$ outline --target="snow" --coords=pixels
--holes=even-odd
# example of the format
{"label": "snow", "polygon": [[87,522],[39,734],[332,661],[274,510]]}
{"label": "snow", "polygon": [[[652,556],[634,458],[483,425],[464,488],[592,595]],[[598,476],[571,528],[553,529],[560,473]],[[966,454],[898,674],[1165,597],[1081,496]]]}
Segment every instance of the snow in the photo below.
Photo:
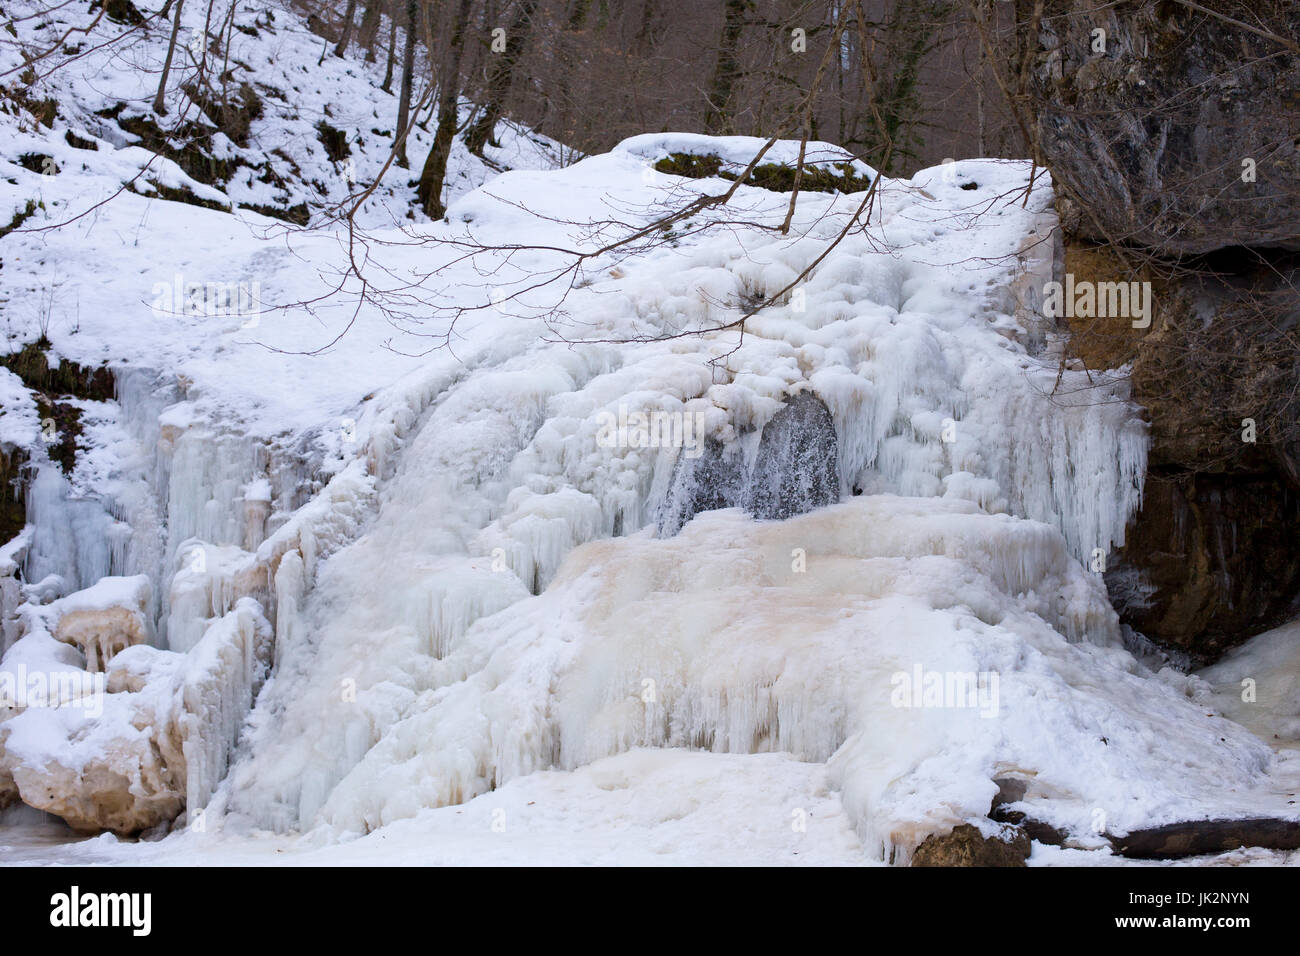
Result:
{"label": "snow", "polygon": [[[784,752],[806,761],[825,764],[869,856],[907,855],[927,833],[987,814],[996,776],[1019,775],[1032,782],[1025,802],[1040,819],[1086,834],[1096,807],[1106,812],[1110,831],[1272,805],[1255,784],[1270,759],[1268,749],[1242,728],[1206,714],[1181,691],[1145,674],[1119,644],[1117,624],[1099,583],[1071,560],[1061,535],[1043,524],[981,513],[971,503],[872,495],[781,522],[756,522],[733,510],[701,514],[672,539],[656,539],[649,531],[579,547],[544,594],[476,622],[441,660],[428,662],[424,686],[394,687],[363,671],[379,648],[319,648],[318,661],[348,653],[358,689],[355,711],[379,737],[336,785],[327,783],[346,751],[329,743],[306,754],[289,726],[338,724],[339,701],[331,682],[297,682],[268,689],[268,699],[285,708],[269,737],[253,737],[253,757],[232,775],[230,810],[268,827],[296,809],[303,830],[322,823],[341,833],[369,833],[426,807],[456,804],[553,765],[570,770],[634,747],[698,747],[728,753]],[[959,707],[914,709],[893,706],[893,674],[925,671],[1000,675],[1000,699],[994,717]],[[807,572],[792,571],[793,549],[806,549]]]}
{"label": "snow", "polygon": [[37,441],[40,430],[39,417],[35,403],[17,375],[5,368],[0,368],[0,448],[25,447]]}
{"label": "snow", "polygon": [[1225,716],[1247,727],[1274,746],[1295,749],[1300,742],[1300,621],[1296,621],[1257,636],[1227,653],[1217,664],[1197,672],[1196,677],[1208,684],[1206,696]]}
{"label": "snow", "polygon": [[[1267,727],[1227,700],[1207,711],[1208,678],[1150,671],[1125,650],[1093,558],[1117,547],[1141,498],[1149,439],[1122,372],[1091,375],[1069,364],[1035,297],[1054,269],[1050,180],[1025,162],[967,160],[890,181],[853,159],[855,173],[876,180],[866,222],[818,262],[868,196],[801,193],[788,236],[781,235],[790,195],[741,186],[731,202],[629,247],[599,250],[667,209],[732,188],[727,179],[682,179],[650,168],[670,152],[716,153],[732,173],[752,160],[762,140],[662,132],[564,166],[546,138],[504,125],[499,176],[456,143],[446,220],[403,219],[409,192],[395,176],[363,208],[359,245],[327,213],[351,188],[315,140],[315,121],[361,130],[391,127],[393,104],[369,66],[327,56],[296,15],[278,7],[231,51],[256,71],[267,109],[244,148],[217,136],[221,154],[250,164],[224,194],[195,182],[168,160],[153,160],[148,176],[234,206],[232,214],[125,193],[67,227],[6,236],[7,349],[48,334],[55,355],[116,371],[116,400],[83,403],[86,443],[70,476],[45,457],[30,393],[0,369],[0,442],[36,451],[25,535],[0,553],[7,649],[0,672],[50,673],[92,665],[54,637],[61,608],[102,610],[131,600],[156,628],[151,643],[112,654],[102,715],[31,706],[0,724],[19,789],[58,771],[61,810],[88,820],[100,785],[77,774],[101,765],[142,783],[134,822],[187,811],[170,837],[135,847],[106,836],[53,851],[14,842],[11,858],[99,861],[300,861],[902,863],[927,835],[986,818],[998,776],[1025,780],[1024,811],[1072,833],[1070,849],[1036,848],[1034,864],[1098,859],[1097,813],[1110,832],[1222,814],[1296,814],[1283,797],[1290,762],[1251,733]],[[111,47],[44,81],[62,111],[49,131],[1,115],[0,202],[42,201],[31,230],[66,221],[135,176],[152,156],[96,111],[122,100],[141,110],[166,37],[154,34],[125,62]],[[796,392],[824,401],[835,427],[839,503],[781,521],[758,521],[730,508],[659,526],[685,446],[609,438],[609,420],[691,421],[690,434],[752,471],[766,427]],[[192,282],[258,287],[258,313],[194,315],[154,297]],[[974,679],[983,706],[896,706],[895,691],[915,674]],[[1286,638],[1227,660],[1215,683],[1288,671]],[[238,204],[310,201],[313,227],[295,231]],[[364,131],[352,145],[359,182],[375,174],[388,146]],[[252,174],[277,149],[300,169],[274,189]],[[1268,725],[1290,728],[1290,683],[1269,686]],[[52,155],[62,171],[45,178],[15,162],[24,151]],[[379,306],[347,272],[353,253],[364,259]],[[809,143],[812,163],[851,160],[833,144]],[[799,144],[783,140],[762,161],[793,162]],[[68,147],[66,129],[98,139],[95,152]],[[734,328],[757,296],[777,301]],[[417,127],[410,153],[418,163],[429,137]]]}
{"label": "snow", "polygon": [[571,772],[546,772],[527,776],[460,806],[431,809],[353,842],[316,844],[299,839],[186,830],[160,843],[124,843],[111,834],[69,845],[35,825],[0,829],[0,853],[9,864],[47,862],[55,849],[68,862],[87,864],[132,862],[138,865],[359,865],[559,865],[673,866],[701,864],[748,866],[870,866],[820,765],[803,763],[778,754],[735,755],[676,750],[634,750]]}
{"label": "snow", "polygon": [[146,607],[150,599],[151,585],[148,576],[139,575],[125,578],[103,577],[90,587],[50,604],[50,611],[57,621],[68,614],[101,611],[119,607]]}
{"label": "snow", "polygon": [[[617,145],[613,152],[634,157],[651,167],[659,160],[676,153],[684,153],[697,156],[716,155],[722,160],[721,171],[737,174],[746,168],[767,144],[767,139],[751,136],[713,136],[675,132],[656,133],[629,137]],[[848,151],[832,143],[810,140],[804,147],[804,164],[814,168],[828,168],[847,165],[855,176],[874,179],[878,173]],[[777,140],[763,154],[760,164],[772,163],[793,166],[799,159],[800,145],[797,140]]]}

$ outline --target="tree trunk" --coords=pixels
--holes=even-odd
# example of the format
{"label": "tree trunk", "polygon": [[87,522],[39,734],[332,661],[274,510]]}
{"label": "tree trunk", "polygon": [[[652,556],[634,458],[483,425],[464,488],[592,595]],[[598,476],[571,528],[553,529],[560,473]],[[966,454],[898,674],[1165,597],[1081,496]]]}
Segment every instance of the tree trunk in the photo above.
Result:
{"label": "tree trunk", "polygon": [[729,122],[729,105],[739,70],[736,55],[747,0],[726,0],[724,10],[724,23],[719,43],[718,54],[714,72],[709,84],[705,126],[707,132],[716,134],[726,132]]}
{"label": "tree trunk", "polygon": [[357,0],[348,0],[345,13],[342,33],[334,52],[336,56],[343,58],[350,42],[355,15]]}
{"label": "tree trunk", "polygon": [[406,148],[405,135],[408,126],[415,53],[418,12],[418,0],[407,0],[404,50],[397,127],[395,131],[395,141],[398,145],[397,164],[403,168],[409,167]]}
{"label": "tree trunk", "polygon": [[491,139],[496,125],[501,116],[512,81],[514,72],[527,41],[537,0],[520,0],[518,11],[507,37],[504,51],[498,54],[489,75],[483,112],[466,134],[465,141],[469,150],[482,158],[485,147]]}
{"label": "tree trunk", "polygon": [[390,31],[387,55],[386,72],[381,88],[385,93],[391,93],[391,87],[395,62],[396,34],[396,17],[390,18]]}
{"label": "tree trunk", "polygon": [[572,0],[567,18],[566,27],[560,41],[558,93],[556,98],[559,105],[560,117],[556,137],[563,141],[571,141],[576,125],[573,117],[578,111],[578,105],[572,102],[572,86],[574,77],[578,74],[581,60],[576,35],[582,28],[589,10],[590,0]]}
{"label": "tree trunk", "polygon": [[365,61],[371,63],[375,62],[375,45],[382,18],[383,0],[369,0],[365,8],[358,33],[357,41],[366,51]]}
{"label": "tree trunk", "polygon": [[166,115],[165,92],[180,27],[183,4],[183,0],[177,0],[174,19],[158,89],[154,103],[154,112],[160,115]]}
{"label": "tree trunk", "polygon": [[464,37],[471,10],[471,0],[460,0],[449,45],[439,80],[438,101],[438,122],[434,140],[421,173],[417,196],[426,214],[433,219],[441,219],[446,211],[441,199],[448,161],[458,120],[458,109],[460,86],[460,70],[464,47]]}

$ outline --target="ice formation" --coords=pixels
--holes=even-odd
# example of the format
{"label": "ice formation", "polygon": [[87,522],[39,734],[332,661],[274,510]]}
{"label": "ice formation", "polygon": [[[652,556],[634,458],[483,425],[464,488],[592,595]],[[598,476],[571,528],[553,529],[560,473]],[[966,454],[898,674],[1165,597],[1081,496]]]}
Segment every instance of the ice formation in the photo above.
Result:
{"label": "ice formation", "polygon": [[[822,762],[862,735],[842,704],[810,679],[775,702],[769,688],[778,675],[754,675],[730,659],[704,698],[682,693],[676,718],[650,728],[634,693],[640,678],[669,670],[667,692],[694,679],[644,655],[630,665],[595,641],[591,654],[606,661],[595,683],[568,674],[567,662],[582,652],[581,609],[594,597],[558,569],[575,546],[644,529],[671,496],[682,457],[662,448],[601,446],[600,422],[623,409],[703,416],[711,449],[699,461],[729,459],[746,475],[760,456],[764,428],[794,394],[807,389],[831,410],[838,497],[862,490],[882,535],[893,508],[931,510],[939,527],[982,509],[1022,514],[1057,526],[1025,525],[1030,547],[1002,546],[1006,518],[990,519],[950,554],[967,576],[992,575],[981,600],[996,624],[1018,600],[1052,654],[1067,655],[1064,641],[1090,641],[1108,649],[1067,652],[1123,660],[1104,593],[1073,562],[1118,543],[1140,495],[1146,434],[1118,379],[1095,385],[1106,399],[1079,393],[1084,376],[1065,370],[1065,390],[1051,394],[1058,369],[1029,355],[1032,336],[1003,313],[1023,228],[1042,224],[1043,195],[1013,224],[950,223],[955,189],[922,175],[911,186],[885,189],[884,230],[897,223],[890,252],[853,238],[806,283],[804,308],[785,305],[752,319],[742,344],[726,334],[619,348],[540,345],[451,385],[426,417],[380,495],[376,523],[326,564],[301,613],[316,642],[279,648],[281,668],[259,702],[245,756],[229,780],[231,818],[280,829],[326,824],[357,833],[551,766],[573,767],[634,745],[699,746],[738,752],[783,748]],[[630,333],[726,316],[725,302],[778,289],[822,248],[811,240],[780,241],[748,236],[743,244],[721,237],[652,259],[621,283],[581,301],[587,318]],[[908,852],[926,831],[987,810],[992,774],[1022,765],[1033,776],[1034,749],[997,758],[971,745],[986,763],[947,768],[963,801],[939,796],[941,773],[925,773],[909,807],[872,790],[874,769],[851,774],[861,832],[877,852]],[[666,564],[691,568],[702,589],[681,600],[682,618],[717,628],[703,581],[721,589],[738,572],[724,557],[750,553],[738,540],[709,564],[673,551]],[[637,621],[656,618],[638,605],[601,632],[632,654],[696,629],[675,618],[643,631]],[[1081,807],[1108,787],[1073,776],[1044,788],[1060,800],[1061,823],[1082,829]],[[890,539],[899,559],[918,559],[939,532],[914,526]],[[1186,810],[1185,789],[1172,780],[1132,818]],[[1006,190],[1023,166],[963,163],[989,190]],[[1238,737],[1223,760],[1249,777],[1266,759],[1252,741]],[[503,176],[485,196],[467,200],[479,222],[493,199],[508,207],[515,177]],[[849,204],[839,196],[809,210],[830,232]],[[646,151],[644,137],[634,147],[591,160],[591,174]],[[717,539],[740,539],[735,526],[694,518]],[[959,250],[963,271],[929,265],[935,253]],[[860,745],[835,757],[839,768],[871,763]],[[785,614],[758,586],[741,603]],[[909,586],[927,595],[937,588],[923,564]],[[1195,710],[1169,691],[1159,704],[1187,717]],[[830,637],[808,657],[842,661]],[[944,736],[917,734],[915,760]],[[391,595],[378,604],[367,594],[381,576]],[[820,530],[786,547],[815,552]],[[694,649],[670,645],[665,661],[689,660]],[[1117,757],[1104,779],[1119,787],[1124,761]],[[428,605],[454,623],[429,630]],[[968,254],[975,235],[988,244],[977,263]],[[897,627],[927,630],[935,621],[908,619]],[[547,726],[544,713],[572,714],[559,726]],[[708,360],[735,348],[722,372]],[[734,655],[746,649],[742,631],[732,632]],[[546,611],[518,604],[531,591]],[[853,590],[837,576],[827,593]],[[753,195],[750,215],[771,202]]]}
{"label": "ice formation", "polygon": [[[779,776],[783,795],[842,808],[834,843],[902,863],[927,835],[986,818],[998,777],[1024,781],[1024,809],[1093,847],[1099,812],[1110,830],[1259,807],[1270,751],[1241,727],[1204,711],[1204,686],[1171,673],[1151,674],[1123,648],[1101,580],[1084,565],[1118,544],[1141,497],[1148,438],[1121,374],[1088,375],[1061,360],[1059,333],[1041,314],[1041,289],[1059,267],[1050,184],[1023,162],[966,161],[879,183],[866,220],[821,261],[865,196],[802,194],[789,236],[770,230],[785,217],[790,197],[744,186],[727,209],[683,224],[679,236],[587,260],[563,291],[537,281],[572,264],[560,248],[591,250],[607,237],[611,213],[632,223],[730,184],[662,175],[652,165],[670,152],[715,152],[733,172],[755,156],[760,140],[656,133],[561,169],[511,171],[456,199],[444,223],[420,224],[421,236],[481,242],[491,250],[465,261],[457,243],[410,245],[394,230],[372,252],[387,275],[439,275],[459,319],[398,328],[366,306],[344,347],[283,368],[352,321],[352,308],[290,309],[252,329],[143,314],[121,259],[88,262],[84,242],[51,232],[41,250],[52,268],[77,262],[101,288],[105,315],[139,315],[138,330],[116,343],[117,400],[95,410],[84,459],[69,476],[41,457],[28,397],[0,370],[0,442],[34,447],[26,532],[0,554],[5,673],[108,672],[102,709],[29,707],[0,710],[0,803],[17,797],[82,827],[136,831],[179,818],[233,831],[310,831],[330,839],[396,826],[445,806],[545,792],[612,801],[620,785],[647,790],[713,773],[751,789]],[[185,217],[162,217],[139,241],[167,281],[198,259],[261,278],[267,297],[314,302],[345,255],[329,230],[295,236],[291,251],[268,252],[234,217],[188,208]],[[899,685],[934,674],[985,693],[978,707],[897,706]],[[697,446],[609,437],[607,423],[635,416],[671,426]],[[82,335],[55,337],[60,350],[112,339],[116,327],[91,316]],[[130,601],[90,602],[97,590],[138,575]],[[779,293],[811,268],[796,290],[732,328],[750,303]],[[141,218],[144,200],[125,196],[104,215]],[[831,144],[811,144],[816,163],[851,159]],[[764,161],[792,162],[799,144],[780,142]],[[57,180],[50,201],[77,202]],[[118,183],[116,166],[86,173]],[[452,347],[425,355],[444,333]]]}
{"label": "ice formation", "polygon": [[255,603],[245,598],[228,614],[212,624],[202,639],[185,655],[140,644],[116,653],[109,664],[107,679],[93,708],[84,701],[28,708],[0,724],[1,764],[23,802],[62,817],[74,828],[94,832],[104,828],[128,834],[169,822],[185,807],[200,812],[223,775],[244,720],[270,666],[272,630]]}
{"label": "ice formation", "polygon": [[[755,522],[734,509],[701,514],[671,540],[645,533],[587,545],[573,553],[545,594],[478,621],[431,670],[420,694],[370,686],[353,707],[373,711],[381,697],[405,712],[301,825],[325,822],[342,831],[365,832],[429,807],[461,802],[522,775],[553,767],[571,769],[636,746],[702,748],[731,753],[783,752],[829,765],[864,844],[878,855],[905,855],[930,832],[987,814],[996,777],[1023,776],[1038,815],[1086,838],[1097,807],[1117,829],[1204,812],[1203,798],[1229,779],[1249,781],[1267,764],[1267,747],[1224,719],[1208,717],[1178,689],[1144,677],[1118,641],[1115,616],[1099,583],[1072,560],[1059,533],[1039,523],[983,514],[971,503],[879,496],[858,499],[782,522]],[[896,674],[1000,674],[996,712],[948,707],[899,709],[894,702]],[[236,771],[233,807],[250,809],[287,752],[276,747]],[[1250,806],[1250,786],[1218,794],[1220,806]],[[1152,730],[1197,727],[1153,749]],[[319,721],[342,705],[317,700]]]}
{"label": "ice formation", "polygon": [[153,643],[153,623],[149,613],[153,588],[147,575],[138,575],[130,578],[103,577],[95,585],[49,605],[53,636],[59,641],[76,646],[84,656],[89,672],[105,671],[114,655],[130,646]]}

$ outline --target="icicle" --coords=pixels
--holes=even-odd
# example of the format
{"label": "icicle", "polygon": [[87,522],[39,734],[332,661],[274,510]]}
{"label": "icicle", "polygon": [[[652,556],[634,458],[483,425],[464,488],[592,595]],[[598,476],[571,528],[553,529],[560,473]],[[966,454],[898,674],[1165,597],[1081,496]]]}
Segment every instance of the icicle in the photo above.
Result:
{"label": "icicle", "polygon": [[234,610],[214,623],[186,658],[181,693],[183,711],[179,723],[186,770],[186,804],[191,821],[208,803],[217,785],[225,775],[244,720],[264,680],[272,655],[272,631],[256,602],[243,598]]}

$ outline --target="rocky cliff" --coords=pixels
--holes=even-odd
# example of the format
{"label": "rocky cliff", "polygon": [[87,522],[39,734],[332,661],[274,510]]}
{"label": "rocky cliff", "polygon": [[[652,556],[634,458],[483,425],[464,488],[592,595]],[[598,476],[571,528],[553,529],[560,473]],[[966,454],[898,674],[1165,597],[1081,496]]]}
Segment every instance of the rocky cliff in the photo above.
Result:
{"label": "rocky cliff", "polygon": [[1072,354],[1093,369],[1131,364],[1135,397],[1150,413],[1152,444],[1144,505],[1128,527],[1126,547],[1108,559],[1107,582],[1125,621],[1159,642],[1203,661],[1300,611],[1300,573],[1293,554],[1300,531],[1300,254],[1300,5],[1268,2],[1100,2],[1048,2],[1031,48],[1036,50],[1026,106],[1041,158],[1052,171],[1066,240],[1065,271],[1081,282],[1151,282],[1155,314],[1148,328],[1136,328],[1128,315],[1070,318]]}

